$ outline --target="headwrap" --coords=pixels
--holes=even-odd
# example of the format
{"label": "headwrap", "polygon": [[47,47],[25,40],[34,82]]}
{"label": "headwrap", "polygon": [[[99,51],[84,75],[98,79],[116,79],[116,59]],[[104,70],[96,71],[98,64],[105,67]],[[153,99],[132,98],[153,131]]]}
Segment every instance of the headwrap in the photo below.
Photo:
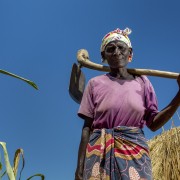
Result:
{"label": "headwrap", "polygon": [[[132,48],[132,46],[129,38],[128,37],[129,33],[130,35],[132,31],[130,30],[132,29],[126,28],[125,30],[121,30],[118,28],[115,30],[110,32],[104,36],[102,40],[101,49],[100,49],[102,53],[104,51],[107,44],[113,41],[118,40],[122,41],[127,44],[128,47],[131,48]],[[106,63],[106,60],[102,59],[102,62]]]}

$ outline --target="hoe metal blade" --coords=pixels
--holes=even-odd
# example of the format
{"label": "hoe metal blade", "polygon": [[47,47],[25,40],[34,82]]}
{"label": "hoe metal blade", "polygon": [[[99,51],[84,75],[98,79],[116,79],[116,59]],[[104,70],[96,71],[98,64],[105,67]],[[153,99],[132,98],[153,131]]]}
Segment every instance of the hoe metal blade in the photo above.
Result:
{"label": "hoe metal blade", "polygon": [[78,103],[80,104],[84,90],[85,86],[85,77],[82,71],[81,70],[80,66],[78,66],[75,62],[72,67],[71,75],[70,80],[69,89],[69,93],[73,100]]}

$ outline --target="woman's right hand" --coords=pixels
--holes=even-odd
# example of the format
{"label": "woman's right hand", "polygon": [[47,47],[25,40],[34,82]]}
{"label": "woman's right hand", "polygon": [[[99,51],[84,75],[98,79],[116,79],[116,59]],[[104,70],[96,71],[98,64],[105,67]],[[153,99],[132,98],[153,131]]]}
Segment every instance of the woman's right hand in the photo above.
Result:
{"label": "woman's right hand", "polygon": [[76,171],[75,176],[75,180],[83,180],[83,169],[82,171],[79,167]]}
{"label": "woman's right hand", "polygon": [[86,117],[85,116],[83,117],[85,121],[84,120],[84,125],[82,130],[81,141],[79,146],[78,159],[77,168],[75,174],[75,180],[83,180],[83,177],[84,163],[86,151],[86,148],[88,143],[91,132],[91,128],[93,120],[92,118]]}

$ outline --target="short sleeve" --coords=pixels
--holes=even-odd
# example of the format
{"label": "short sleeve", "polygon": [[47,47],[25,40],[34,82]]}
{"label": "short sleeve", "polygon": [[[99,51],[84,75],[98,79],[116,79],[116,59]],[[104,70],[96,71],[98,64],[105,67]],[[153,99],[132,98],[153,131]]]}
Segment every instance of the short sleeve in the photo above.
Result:
{"label": "short sleeve", "polygon": [[92,81],[90,80],[87,84],[87,85],[83,94],[83,95],[80,105],[78,112],[78,116],[81,117],[82,117],[82,115],[92,118],[94,117],[94,109],[93,96],[93,92]]}
{"label": "short sleeve", "polygon": [[145,104],[146,108],[145,115],[144,119],[146,120],[146,125],[149,127],[152,123],[154,118],[158,113],[158,107],[157,98],[153,87],[151,83],[147,77],[145,76],[143,76],[143,78],[145,81]]}

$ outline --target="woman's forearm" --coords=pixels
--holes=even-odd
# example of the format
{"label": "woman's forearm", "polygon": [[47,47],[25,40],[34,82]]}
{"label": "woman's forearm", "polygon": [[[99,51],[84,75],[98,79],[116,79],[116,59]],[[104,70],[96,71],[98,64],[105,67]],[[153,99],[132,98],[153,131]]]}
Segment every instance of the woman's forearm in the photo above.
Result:
{"label": "woman's forearm", "polygon": [[84,125],[82,131],[81,139],[79,147],[78,155],[78,159],[77,166],[75,174],[75,180],[81,180],[83,179],[83,175],[84,163],[86,152],[86,148],[89,141],[89,138],[92,130],[91,128],[93,120],[92,119],[87,117],[83,117],[84,121],[85,119]]}
{"label": "woman's forearm", "polygon": [[173,99],[168,106],[167,106],[154,117],[153,122],[150,127],[151,130],[154,131],[155,131],[162,127],[174,114],[180,105],[180,90],[179,90],[175,97]]}
{"label": "woman's forearm", "polygon": [[77,167],[75,175],[75,180],[80,180],[83,176],[84,161],[86,152],[86,148],[89,140],[90,132],[90,131],[89,127],[85,127],[84,129],[83,127],[81,139],[79,147],[78,156],[78,160]]}

